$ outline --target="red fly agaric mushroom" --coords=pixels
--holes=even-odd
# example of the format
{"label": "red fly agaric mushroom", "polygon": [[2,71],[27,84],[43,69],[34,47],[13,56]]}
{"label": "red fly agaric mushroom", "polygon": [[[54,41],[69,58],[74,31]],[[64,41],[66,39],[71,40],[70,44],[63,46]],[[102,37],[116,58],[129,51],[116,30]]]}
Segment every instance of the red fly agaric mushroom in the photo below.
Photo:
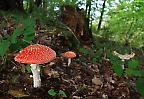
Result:
{"label": "red fly agaric mushroom", "polygon": [[30,45],[21,50],[15,57],[14,59],[16,59],[14,60],[21,63],[30,64],[32,73],[33,74],[33,78],[34,88],[40,87],[41,85],[40,70],[40,68],[38,64],[41,64],[49,62],[55,58],[56,56],[56,52],[50,48],[46,46],[38,44],[34,44],[36,45]]}
{"label": "red fly agaric mushroom", "polygon": [[66,52],[62,55],[66,58],[68,58],[68,66],[69,66],[71,62],[71,58],[75,58],[76,56],[76,54],[75,53],[71,51],[68,51]]}

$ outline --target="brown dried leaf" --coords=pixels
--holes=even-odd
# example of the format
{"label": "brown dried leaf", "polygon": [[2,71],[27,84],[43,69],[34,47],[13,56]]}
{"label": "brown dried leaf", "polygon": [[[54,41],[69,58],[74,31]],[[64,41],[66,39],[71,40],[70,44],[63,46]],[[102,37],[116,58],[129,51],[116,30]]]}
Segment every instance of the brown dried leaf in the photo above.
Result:
{"label": "brown dried leaf", "polygon": [[92,79],[92,83],[96,85],[102,85],[102,80],[101,82],[100,78],[93,77],[95,78]]}
{"label": "brown dried leaf", "polygon": [[11,90],[11,88],[8,92],[8,94],[9,94],[17,98],[20,98],[30,96],[26,94],[22,91],[20,90]]}

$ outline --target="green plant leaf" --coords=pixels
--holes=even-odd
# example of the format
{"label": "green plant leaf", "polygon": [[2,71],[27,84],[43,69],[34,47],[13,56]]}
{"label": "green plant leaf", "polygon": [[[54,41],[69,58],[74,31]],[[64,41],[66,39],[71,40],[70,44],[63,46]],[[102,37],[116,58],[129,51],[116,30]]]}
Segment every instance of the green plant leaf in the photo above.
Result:
{"label": "green plant leaf", "polygon": [[81,48],[78,50],[86,55],[90,54],[89,53],[89,50],[86,48]]}
{"label": "green plant leaf", "polygon": [[122,75],[124,71],[122,67],[122,65],[125,63],[121,60],[116,56],[115,56],[110,52],[109,54],[108,52],[108,57],[110,60],[112,64],[112,68],[117,75],[120,76]]}
{"label": "green plant leaf", "polygon": [[[23,33],[24,37],[23,39],[27,41],[30,41],[34,39],[35,33],[35,20],[28,17],[29,18],[24,19],[23,22],[22,22],[25,29]],[[27,24],[28,23],[30,24]]]}
{"label": "green plant leaf", "polygon": [[118,57],[112,54],[113,53],[108,53],[108,57],[112,63],[117,63],[119,65],[124,64],[124,61],[123,61]]}
{"label": "green plant leaf", "polygon": [[59,90],[59,93],[57,94],[59,94],[63,97],[67,97],[67,96],[63,90]]}
{"label": "green plant leaf", "polygon": [[54,89],[50,89],[48,92],[49,95],[54,96],[57,94]]}
{"label": "green plant leaf", "polygon": [[135,59],[132,59],[128,61],[128,68],[130,68],[134,69],[138,67],[139,65],[140,67],[139,61]]}
{"label": "green plant leaf", "polygon": [[26,68],[27,73],[31,73],[31,66],[29,64],[25,66],[25,70]]}
{"label": "green plant leaf", "polygon": [[141,95],[142,96],[144,97],[144,86],[143,88],[144,82],[144,78],[139,78],[135,81],[136,87],[138,91]]}
{"label": "green plant leaf", "polygon": [[97,57],[93,57],[92,60],[93,62],[97,62],[98,60],[98,58]]}
{"label": "green plant leaf", "polygon": [[101,49],[97,51],[98,52],[93,55],[92,56],[92,61],[95,62],[100,62],[103,54],[103,50]]}
{"label": "green plant leaf", "polygon": [[118,62],[114,62],[116,63],[112,64],[112,68],[117,75],[120,76],[122,75],[124,71],[121,65],[123,64],[120,65]]}
{"label": "green plant leaf", "polygon": [[23,29],[17,27],[14,31],[11,37],[11,42],[12,44],[17,43],[17,36],[19,36],[23,33]]}
{"label": "green plant leaf", "polygon": [[29,41],[30,41],[34,39],[34,35],[28,35],[24,36],[23,40],[28,42]]}
{"label": "green plant leaf", "polygon": [[29,35],[33,34],[34,36],[35,32],[34,27],[31,27],[31,26],[25,29],[27,30],[24,31],[24,35]]}
{"label": "green plant leaf", "polygon": [[0,56],[2,56],[2,58],[8,49],[10,45],[10,42],[7,40],[2,40],[0,43]]}
{"label": "green plant leaf", "polygon": [[125,73],[129,76],[133,76],[144,77],[144,70],[136,70],[127,68],[125,71]]}
{"label": "green plant leaf", "polygon": [[22,22],[23,26],[27,28],[29,27],[33,27],[35,24],[35,23],[34,19],[33,19],[29,17],[28,17],[22,20]]}

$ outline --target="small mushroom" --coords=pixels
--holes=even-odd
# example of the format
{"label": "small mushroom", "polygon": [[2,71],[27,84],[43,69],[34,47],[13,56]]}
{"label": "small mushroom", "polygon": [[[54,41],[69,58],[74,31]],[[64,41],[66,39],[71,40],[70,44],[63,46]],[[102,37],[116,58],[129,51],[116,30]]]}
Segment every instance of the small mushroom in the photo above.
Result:
{"label": "small mushroom", "polygon": [[[124,54],[124,55],[119,53],[115,51],[113,51],[113,54],[118,57],[123,61],[129,60],[130,59],[134,57],[136,55],[134,54],[136,53],[132,52],[129,54]],[[125,67],[123,63],[122,65],[122,69],[126,68]]]}
{"label": "small mushroom", "polygon": [[134,54],[136,53],[132,52],[129,54],[125,54],[123,55],[115,51],[113,51],[113,54],[119,57],[122,61],[131,59],[132,58],[136,55]]}
{"label": "small mushroom", "polygon": [[40,68],[38,64],[43,64],[49,62],[55,58],[56,56],[56,52],[50,48],[46,46],[38,44],[34,44],[36,45],[30,45],[21,50],[15,57],[14,59],[16,59],[14,60],[21,63],[30,64],[32,73],[33,74],[33,78],[34,88],[37,88],[41,86],[40,70]]}
{"label": "small mushroom", "polygon": [[71,51],[68,51],[66,52],[62,55],[66,58],[68,58],[68,66],[69,66],[71,62],[71,58],[75,58],[76,57],[76,53],[75,53]]}

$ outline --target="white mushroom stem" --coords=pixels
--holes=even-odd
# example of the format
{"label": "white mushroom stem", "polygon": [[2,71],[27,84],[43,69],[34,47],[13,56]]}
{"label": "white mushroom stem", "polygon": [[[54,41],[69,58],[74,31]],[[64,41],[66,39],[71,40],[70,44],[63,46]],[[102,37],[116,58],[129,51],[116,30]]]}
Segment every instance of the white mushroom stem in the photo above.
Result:
{"label": "white mushroom stem", "polygon": [[33,76],[33,83],[34,85],[33,84],[34,88],[36,88],[41,87],[41,83],[40,72],[40,68],[38,64],[31,64],[30,67],[31,65],[31,69]]}
{"label": "white mushroom stem", "polygon": [[68,66],[69,66],[71,62],[71,58],[68,58]]}

